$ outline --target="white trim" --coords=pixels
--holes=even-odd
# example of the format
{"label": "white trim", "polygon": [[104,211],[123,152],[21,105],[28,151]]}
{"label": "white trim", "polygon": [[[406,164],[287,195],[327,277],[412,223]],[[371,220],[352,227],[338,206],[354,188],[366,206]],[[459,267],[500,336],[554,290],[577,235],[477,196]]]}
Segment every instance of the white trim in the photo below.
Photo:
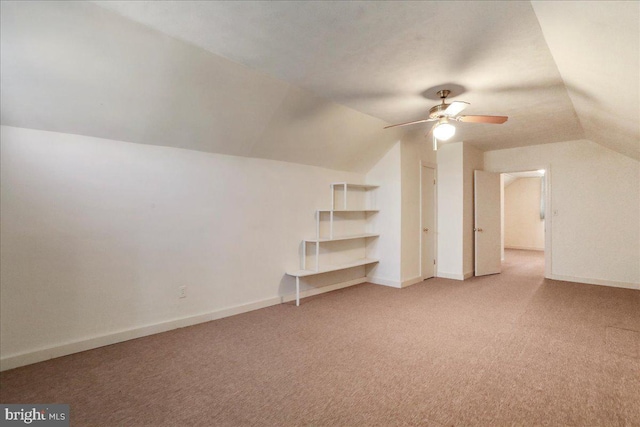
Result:
{"label": "white trim", "polygon": [[418,276],[413,278],[405,280],[402,281],[401,286],[403,288],[419,283],[427,279],[424,279],[420,276]]}
{"label": "white trim", "polygon": [[[197,315],[172,320],[83,339],[33,351],[8,356],[0,359],[0,371],[3,371],[68,355],[122,342],[185,327],[215,320],[296,300],[294,294],[289,295],[269,298],[262,300],[221,309]],[[301,298],[320,294],[367,282],[367,278],[363,277],[344,282],[312,289],[301,292]]]}
{"label": "white trim", "polygon": [[459,281],[465,280],[466,275],[443,272],[439,271],[438,273],[437,271],[437,277],[440,278],[450,279],[457,280],[461,280]]}
{"label": "white trim", "polygon": [[508,245],[510,246],[505,245],[505,249],[527,250],[532,251],[544,251],[544,247],[540,248],[541,247],[532,247],[520,246],[516,246]]}
{"label": "white trim", "polygon": [[390,279],[379,277],[372,276],[374,277],[372,277],[367,278],[369,282],[374,284],[392,287],[397,288],[402,288],[402,283],[398,281]]}
{"label": "white trim", "polygon": [[545,223],[544,227],[545,233],[544,255],[545,261],[545,277],[552,275],[552,226],[553,222],[552,215],[552,177],[551,164],[544,165],[545,172],[544,176],[545,184]]}
{"label": "white trim", "polygon": [[554,280],[595,285],[612,287],[630,289],[636,290],[640,290],[640,283],[622,282],[608,280],[587,278],[576,277],[572,276],[568,276],[553,274],[550,279]]}

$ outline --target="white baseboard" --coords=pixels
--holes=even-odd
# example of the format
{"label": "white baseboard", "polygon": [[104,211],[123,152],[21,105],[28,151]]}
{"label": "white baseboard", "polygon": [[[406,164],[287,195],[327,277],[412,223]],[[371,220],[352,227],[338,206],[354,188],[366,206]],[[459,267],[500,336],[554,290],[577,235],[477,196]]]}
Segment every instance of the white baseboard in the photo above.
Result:
{"label": "white baseboard", "polygon": [[444,272],[438,271],[437,273],[437,277],[442,278],[457,280],[465,280],[465,275],[461,274],[457,274]]}
{"label": "white baseboard", "polygon": [[423,280],[421,276],[418,276],[413,278],[402,281],[401,286],[403,288],[422,282]]}
{"label": "white baseboard", "polygon": [[[130,329],[62,344],[46,348],[5,357],[0,360],[0,371],[3,371],[47,360],[122,342],[176,329],[190,326],[276,305],[295,300],[295,293],[281,297],[274,297],[258,301],[217,310],[210,312]],[[300,293],[301,298],[321,294],[369,281],[364,277],[348,281],[335,284],[307,290]]]}
{"label": "white baseboard", "polygon": [[540,251],[544,251],[544,247],[541,248],[537,247],[516,246],[507,246],[505,245],[504,249],[512,249],[523,250]]}
{"label": "white baseboard", "polygon": [[372,276],[373,277],[368,277],[368,282],[379,285],[387,286],[397,288],[402,288],[402,283],[399,281],[394,280],[380,277]]}
{"label": "white baseboard", "polygon": [[606,280],[598,279],[585,278],[552,274],[549,278],[553,280],[565,281],[579,283],[589,284],[594,285],[614,287],[627,289],[640,290],[640,283],[622,282]]}
{"label": "white baseboard", "polygon": [[423,280],[420,276],[412,278],[402,281],[402,282],[394,280],[378,277],[369,277],[368,280],[371,283],[386,286],[397,288],[404,288],[420,282]]}

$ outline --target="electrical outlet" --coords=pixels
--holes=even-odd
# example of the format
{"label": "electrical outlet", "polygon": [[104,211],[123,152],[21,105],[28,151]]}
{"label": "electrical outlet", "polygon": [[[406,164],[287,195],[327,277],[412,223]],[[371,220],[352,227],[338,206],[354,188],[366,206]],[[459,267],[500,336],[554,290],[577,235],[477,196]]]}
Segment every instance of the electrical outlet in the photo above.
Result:
{"label": "electrical outlet", "polygon": [[178,288],[179,292],[179,298],[186,298],[187,294],[187,287],[185,286],[181,286]]}

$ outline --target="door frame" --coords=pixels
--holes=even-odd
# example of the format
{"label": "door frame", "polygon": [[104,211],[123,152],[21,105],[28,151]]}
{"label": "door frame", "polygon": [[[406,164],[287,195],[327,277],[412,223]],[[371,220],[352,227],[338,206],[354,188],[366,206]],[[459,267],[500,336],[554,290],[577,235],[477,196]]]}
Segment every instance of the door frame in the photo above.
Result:
{"label": "door frame", "polygon": [[437,195],[438,188],[437,184],[438,180],[437,171],[437,164],[421,160],[419,165],[420,169],[419,171],[420,183],[419,187],[420,195],[419,210],[420,226],[418,231],[420,236],[419,254],[420,274],[421,281],[425,279],[422,269],[422,259],[423,253],[422,253],[424,234],[422,231],[424,227],[423,224],[423,213],[422,209],[423,203],[423,168],[425,167],[433,169],[436,182],[434,186],[433,201],[434,225],[434,236],[433,240],[434,244],[434,258],[435,262],[434,267],[434,277],[438,277],[438,271],[437,267],[438,259],[437,253],[438,243],[438,224]]}
{"label": "door frame", "polygon": [[[544,277],[550,279],[552,278],[552,225],[553,221],[552,196],[551,198],[552,190],[552,172],[550,164],[542,164],[540,165],[534,165],[526,167],[514,168],[508,168],[493,170],[490,172],[503,173],[512,173],[525,172],[544,169],[545,171],[544,177],[545,191],[545,237],[544,256],[545,260]],[[501,213],[502,217],[504,217],[504,206]]]}

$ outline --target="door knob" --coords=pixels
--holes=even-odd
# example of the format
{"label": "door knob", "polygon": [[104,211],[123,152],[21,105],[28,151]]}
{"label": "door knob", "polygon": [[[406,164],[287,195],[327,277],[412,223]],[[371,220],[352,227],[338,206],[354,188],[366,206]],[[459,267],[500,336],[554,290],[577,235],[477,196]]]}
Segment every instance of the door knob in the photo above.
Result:
{"label": "door knob", "polygon": [[430,230],[427,228],[423,228],[424,233],[425,232],[428,232]]}

